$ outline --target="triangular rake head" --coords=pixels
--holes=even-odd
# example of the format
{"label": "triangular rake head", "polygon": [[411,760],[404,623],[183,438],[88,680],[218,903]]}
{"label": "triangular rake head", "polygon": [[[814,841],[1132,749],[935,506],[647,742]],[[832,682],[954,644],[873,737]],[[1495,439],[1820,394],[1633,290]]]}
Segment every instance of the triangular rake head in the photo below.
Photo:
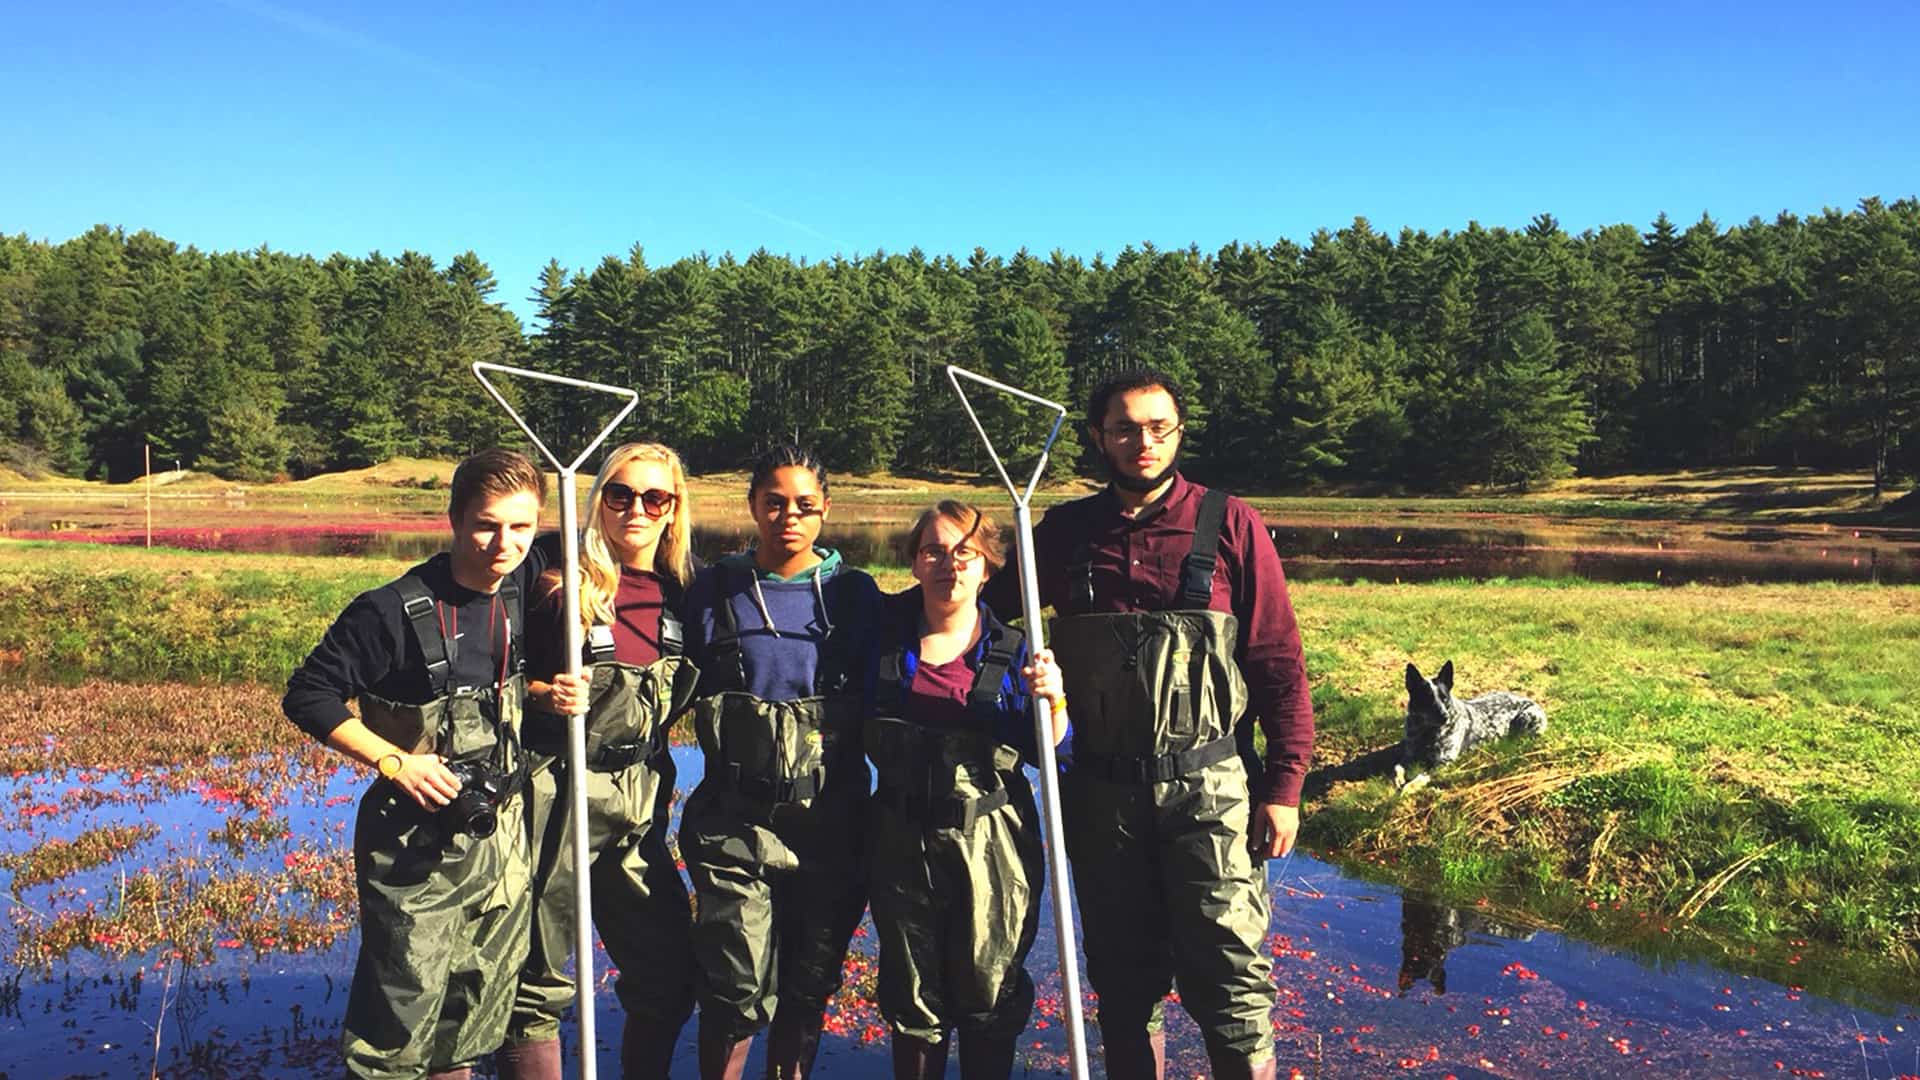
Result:
{"label": "triangular rake head", "polygon": [[[639,393],[631,389],[482,361],[472,363],[471,370],[488,393],[505,410],[545,457],[557,470],[567,474],[575,473],[580,465],[638,405]],[[586,446],[571,463],[564,464],[486,376],[488,371],[613,395],[625,399],[625,404]]]}
{"label": "triangular rake head", "polygon": [[[1046,467],[1050,450],[1057,438],[1068,411],[1064,405],[954,365],[946,365],[946,373],[965,411],[984,445],[995,468],[1015,501],[1022,504],[1029,500]],[[961,382],[962,378],[998,392],[1037,404],[1055,413],[1051,428],[1044,441],[1032,474],[1023,491],[1010,476],[1000,455],[977,415]]]}

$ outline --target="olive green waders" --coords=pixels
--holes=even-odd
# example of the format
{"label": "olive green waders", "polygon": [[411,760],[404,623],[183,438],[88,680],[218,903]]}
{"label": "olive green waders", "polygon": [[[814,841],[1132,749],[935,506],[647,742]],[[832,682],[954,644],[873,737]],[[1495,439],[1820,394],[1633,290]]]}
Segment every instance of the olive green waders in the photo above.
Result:
{"label": "olive green waders", "polygon": [[[696,668],[678,652],[677,623],[663,634],[671,653],[644,667],[597,657],[592,661],[587,733],[587,798],[593,923],[619,976],[614,990],[628,1018],[628,1039],[665,1043],[645,1049],[659,1056],[644,1071],[664,1076],[675,1036],[693,1009],[693,965],[690,941],[691,912],[685,884],[665,843],[675,775],[666,740],[668,723],[698,681]],[[575,997],[574,981],[565,969],[575,941],[574,913],[577,873],[572,856],[571,776],[565,759],[566,718],[535,712],[528,715],[526,743],[532,769],[526,814],[534,844],[534,910],[531,948],[521,975],[507,1039],[515,1045],[558,1039],[560,1019]]]}
{"label": "olive green waders", "polygon": [[1181,610],[1060,616],[1051,624],[1051,645],[1062,669],[1075,726],[1073,764],[1061,784],[1065,836],[1081,912],[1089,978],[1100,999],[1099,1018],[1110,1076],[1151,1075],[1165,994],[1177,985],[1182,1003],[1200,1026],[1216,1076],[1239,1075],[1272,1059],[1270,957],[1264,947],[1270,916],[1263,872],[1248,850],[1251,811],[1248,775],[1234,738],[1247,706],[1247,687],[1234,659],[1238,621],[1230,614],[1207,610],[1219,520],[1203,507],[1194,555],[1188,556]]}
{"label": "olive green waders", "polygon": [[402,578],[392,586],[400,591],[437,695],[425,704],[394,703],[365,693],[360,698],[361,719],[369,728],[410,753],[437,752],[454,765],[486,763],[503,782],[495,832],[480,838],[455,828],[446,813],[426,811],[392,783],[376,782],[362,798],[357,814],[354,843],[361,940],[342,1032],[347,1072],[360,1078],[416,1078],[470,1064],[500,1045],[512,1006],[516,974],[527,952],[531,907],[528,841],[521,804],[523,767],[517,745],[525,680],[517,671],[497,689],[446,693],[446,643],[432,615],[432,600],[415,578]]}
{"label": "olive green waders", "polygon": [[702,700],[694,713],[708,772],[682,810],[681,848],[698,902],[693,938],[702,1033],[745,1039],[769,1024],[777,1012],[817,1021],[840,982],[846,949],[866,902],[860,852],[868,779],[857,747],[859,699],[840,695],[774,703],[731,690]]}
{"label": "olive green waders", "polygon": [[900,651],[882,657],[876,700],[881,717],[868,721],[864,741],[878,774],[869,850],[872,912],[880,944],[878,1002],[895,1035],[925,1043],[941,1043],[952,1028],[959,1031],[963,1076],[1007,1076],[1015,1039],[1027,1026],[1034,1000],[1034,984],[1024,965],[1037,931],[1044,866],[1036,808],[1017,753],[994,738],[1002,686],[1023,642],[1019,631],[1000,628],[976,673],[968,701],[973,730],[936,729],[898,718],[903,696]]}

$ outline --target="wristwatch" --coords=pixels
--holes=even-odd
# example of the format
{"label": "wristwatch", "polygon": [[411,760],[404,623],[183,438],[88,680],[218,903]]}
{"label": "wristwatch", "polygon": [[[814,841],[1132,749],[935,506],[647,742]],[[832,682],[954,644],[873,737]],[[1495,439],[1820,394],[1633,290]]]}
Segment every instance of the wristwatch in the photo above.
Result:
{"label": "wristwatch", "polygon": [[387,780],[393,780],[399,775],[404,766],[404,755],[396,751],[384,755],[377,760],[376,768],[380,777]]}

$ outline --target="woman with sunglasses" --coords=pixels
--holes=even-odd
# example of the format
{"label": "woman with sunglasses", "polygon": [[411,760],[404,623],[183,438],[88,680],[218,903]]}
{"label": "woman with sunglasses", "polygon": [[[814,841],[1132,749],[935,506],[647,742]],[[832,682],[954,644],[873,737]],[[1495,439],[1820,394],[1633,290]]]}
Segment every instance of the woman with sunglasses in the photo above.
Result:
{"label": "woman with sunglasses", "polygon": [[948,499],[921,513],[909,536],[915,587],[894,599],[893,635],[881,647],[873,716],[866,725],[865,747],[879,774],[870,837],[872,911],[880,945],[878,999],[891,1030],[894,1077],[941,1078],[956,1027],[962,1080],[1005,1080],[1013,1069],[1016,1041],[1029,1021],[1036,991],[1024,965],[1037,931],[1044,866],[1038,815],[1021,762],[1038,763],[1031,700],[1045,701],[1056,746],[1069,731],[1062,677],[1048,649],[1031,656],[1021,632],[1001,624],[979,599],[984,583],[1006,562],[1004,542],[994,519],[971,506]]}
{"label": "woman with sunglasses", "polygon": [[768,1076],[802,1078],[811,1072],[827,1001],[839,986],[848,942],[866,904],[860,837],[870,784],[859,731],[872,675],[881,597],[871,576],[845,566],[839,553],[816,543],[830,508],[826,471],[812,454],[792,445],[770,450],[755,463],[747,495],[758,539],[750,551],[723,559],[699,573],[687,596],[689,652],[703,671],[694,713],[706,774],[685,805],[679,837],[698,905],[692,940],[698,974],[700,1074],[708,1078],[740,1078],[756,1033],[768,1027]]}
{"label": "woman with sunglasses", "polygon": [[691,513],[682,464],[673,450],[657,444],[626,444],[612,451],[596,476],[584,515],[579,610],[585,631],[582,675],[567,676],[560,575],[550,570],[541,580],[528,634],[531,705],[523,734],[533,770],[529,813],[535,860],[533,945],[518,988],[507,1044],[495,1055],[503,1079],[562,1077],[558,1024],[573,997],[573,979],[564,969],[574,941],[576,869],[572,861],[571,783],[566,756],[567,716],[586,713],[588,821],[593,922],[619,975],[614,989],[627,1015],[620,1049],[624,1077],[666,1078],[676,1040],[692,1008],[693,977],[687,890],[665,841],[675,773],[666,742],[667,724],[691,696],[698,673],[685,656],[678,607],[691,574]]}

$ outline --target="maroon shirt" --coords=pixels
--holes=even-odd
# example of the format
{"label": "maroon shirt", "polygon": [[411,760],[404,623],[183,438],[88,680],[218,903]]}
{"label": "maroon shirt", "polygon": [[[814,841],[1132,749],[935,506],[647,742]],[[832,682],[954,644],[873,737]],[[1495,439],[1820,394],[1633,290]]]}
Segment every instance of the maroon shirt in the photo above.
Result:
{"label": "maroon shirt", "polygon": [[[1266,735],[1265,769],[1253,792],[1255,801],[1297,805],[1312,749],[1314,721],[1300,635],[1278,554],[1258,513],[1242,500],[1228,498],[1210,607],[1237,616],[1239,636],[1234,655],[1249,688],[1250,713]],[[1113,613],[1175,609],[1179,604],[1181,564],[1192,547],[1192,534],[1205,488],[1177,475],[1163,499],[1128,518],[1112,489],[1050,508],[1034,530],[1040,602],[1061,614]],[[1071,583],[1068,568],[1083,543],[1091,555],[1094,602],[1088,611],[1068,595]],[[1018,577],[1011,565],[991,582],[985,596],[1002,617],[1019,613]]]}
{"label": "maroon shirt", "polygon": [[969,663],[970,649],[942,664],[919,663],[908,687],[908,700],[904,705],[904,714],[920,724],[944,730],[961,730],[969,725],[968,696],[977,673]]}
{"label": "maroon shirt", "polygon": [[[652,572],[623,567],[614,602],[613,635],[617,662],[644,667],[661,657],[660,622],[665,600],[661,580]],[[563,618],[563,598],[554,575],[543,577],[538,588],[538,602],[529,613],[530,631],[527,637],[527,673],[531,680],[548,681],[566,669]]]}

